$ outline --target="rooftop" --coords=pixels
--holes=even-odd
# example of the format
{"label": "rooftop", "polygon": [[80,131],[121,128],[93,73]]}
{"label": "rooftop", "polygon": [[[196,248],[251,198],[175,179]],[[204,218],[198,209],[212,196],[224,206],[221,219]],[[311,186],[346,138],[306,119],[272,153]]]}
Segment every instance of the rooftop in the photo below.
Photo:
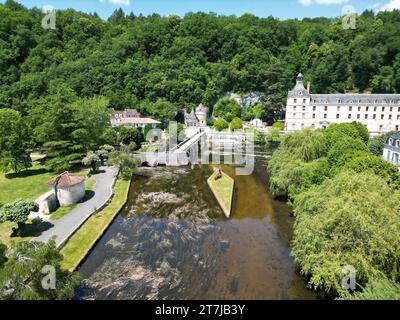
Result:
{"label": "rooftop", "polygon": [[79,184],[85,180],[87,178],[84,176],[74,176],[72,175],[67,171],[54,178],[49,181],[49,184],[54,186],[58,188],[65,188],[73,186]]}
{"label": "rooftop", "polygon": [[150,118],[119,118],[117,122],[117,124],[122,124],[120,125],[127,124],[158,124],[162,123],[158,121]]}

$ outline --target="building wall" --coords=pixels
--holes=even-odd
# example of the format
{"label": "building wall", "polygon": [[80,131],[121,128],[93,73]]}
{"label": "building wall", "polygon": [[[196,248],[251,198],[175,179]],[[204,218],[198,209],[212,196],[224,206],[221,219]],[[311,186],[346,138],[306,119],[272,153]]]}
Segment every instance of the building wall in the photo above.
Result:
{"label": "building wall", "polygon": [[57,190],[57,194],[60,205],[61,206],[68,206],[78,202],[84,198],[85,194],[85,181],[81,182],[81,183],[71,187],[67,188],[61,188]]}
{"label": "building wall", "polygon": [[312,103],[310,97],[300,97],[294,98],[288,98],[286,110],[286,130],[293,131],[308,127],[317,128],[322,128],[334,123],[346,123],[356,121],[360,122],[366,126],[371,134],[375,135],[400,130],[400,106],[397,104],[389,105],[364,105],[356,103],[352,105],[338,104],[328,104]]}

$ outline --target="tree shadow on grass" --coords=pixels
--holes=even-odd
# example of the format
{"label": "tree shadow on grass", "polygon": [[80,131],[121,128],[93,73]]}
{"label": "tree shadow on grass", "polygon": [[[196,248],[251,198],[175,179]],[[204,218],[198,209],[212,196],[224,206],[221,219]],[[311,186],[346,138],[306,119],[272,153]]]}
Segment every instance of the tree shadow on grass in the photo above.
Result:
{"label": "tree shadow on grass", "polygon": [[8,179],[21,178],[22,178],[48,173],[48,172],[49,171],[44,168],[41,168],[37,169],[28,169],[24,171],[17,173],[8,173],[4,176]]}
{"label": "tree shadow on grass", "polygon": [[34,219],[30,224],[26,224],[20,231],[16,228],[13,228],[12,231],[11,237],[19,237],[23,238],[30,237],[36,237],[40,236],[43,232],[48,230],[49,229],[54,226],[53,224],[47,221],[43,221],[39,219]]}

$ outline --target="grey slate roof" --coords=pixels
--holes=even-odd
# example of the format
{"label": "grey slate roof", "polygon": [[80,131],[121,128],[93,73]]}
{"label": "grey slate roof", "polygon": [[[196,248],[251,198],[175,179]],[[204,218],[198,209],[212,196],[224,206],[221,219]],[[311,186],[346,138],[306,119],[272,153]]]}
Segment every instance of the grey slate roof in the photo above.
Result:
{"label": "grey slate roof", "polygon": [[360,105],[358,104],[367,105],[400,105],[400,94],[311,94],[311,103],[322,104],[348,105]]}

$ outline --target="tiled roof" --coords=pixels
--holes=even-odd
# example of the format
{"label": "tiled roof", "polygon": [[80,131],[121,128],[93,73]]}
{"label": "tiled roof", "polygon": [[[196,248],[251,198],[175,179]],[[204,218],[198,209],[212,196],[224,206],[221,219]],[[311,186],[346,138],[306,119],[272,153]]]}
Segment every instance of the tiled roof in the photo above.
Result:
{"label": "tiled roof", "polygon": [[115,123],[120,124],[159,124],[162,123],[158,121],[150,118],[121,118]]}
{"label": "tiled roof", "polygon": [[58,188],[64,188],[73,186],[79,184],[85,180],[87,178],[84,176],[74,176],[70,175],[70,173],[66,171],[58,176],[49,181],[49,184],[54,186]]}

